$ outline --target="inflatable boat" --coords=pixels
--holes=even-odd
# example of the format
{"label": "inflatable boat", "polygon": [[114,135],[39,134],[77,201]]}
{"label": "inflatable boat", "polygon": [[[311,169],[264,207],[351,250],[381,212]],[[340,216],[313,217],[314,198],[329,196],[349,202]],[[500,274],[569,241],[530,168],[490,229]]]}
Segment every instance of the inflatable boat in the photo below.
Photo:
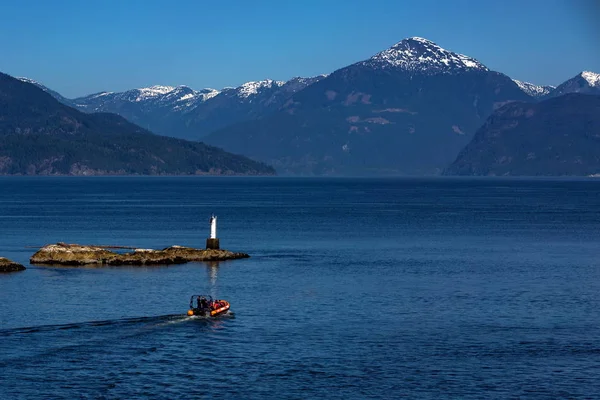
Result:
{"label": "inflatable boat", "polygon": [[190,301],[190,308],[187,312],[188,316],[209,316],[214,317],[225,313],[229,310],[230,306],[229,302],[225,300],[215,300],[209,295],[192,295]]}

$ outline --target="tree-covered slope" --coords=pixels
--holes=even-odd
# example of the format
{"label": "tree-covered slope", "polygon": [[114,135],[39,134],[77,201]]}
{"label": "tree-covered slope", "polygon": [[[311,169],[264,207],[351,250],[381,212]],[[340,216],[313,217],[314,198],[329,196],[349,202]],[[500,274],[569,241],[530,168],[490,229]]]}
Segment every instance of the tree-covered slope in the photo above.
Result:
{"label": "tree-covered slope", "polygon": [[0,174],[64,174],[79,175],[114,174],[273,174],[274,170],[268,166],[199,142],[193,142],[155,135],[113,114],[86,114],[60,103],[49,94],[32,84],[21,81],[4,74],[0,74]]}
{"label": "tree-covered slope", "polygon": [[457,158],[444,173],[450,175],[564,176],[585,176],[600,173],[600,96],[587,95],[573,93],[536,103],[513,103],[505,106],[494,112],[477,132],[471,142],[460,153]]}

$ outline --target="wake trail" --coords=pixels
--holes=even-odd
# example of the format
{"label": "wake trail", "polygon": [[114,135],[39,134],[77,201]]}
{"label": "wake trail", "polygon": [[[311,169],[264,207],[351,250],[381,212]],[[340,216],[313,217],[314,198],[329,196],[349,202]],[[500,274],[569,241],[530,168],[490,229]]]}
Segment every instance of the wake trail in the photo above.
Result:
{"label": "wake trail", "polygon": [[0,337],[3,337],[22,334],[30,334],[44,332],[62,331],[89,328],[97,327],[114,326],[141,325],[151,325],[155,323],[159,325],[184,322],[191,318],[184,314],[171,314],[169,315],[142,317],[138,317],[84,322],[78,323],[42,325],[16,328],[4,329],[0,330]]}

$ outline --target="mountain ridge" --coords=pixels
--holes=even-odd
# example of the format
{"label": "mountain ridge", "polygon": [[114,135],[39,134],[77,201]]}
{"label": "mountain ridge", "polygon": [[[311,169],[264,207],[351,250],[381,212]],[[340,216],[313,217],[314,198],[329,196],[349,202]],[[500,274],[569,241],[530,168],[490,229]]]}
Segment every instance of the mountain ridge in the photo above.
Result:
{"label": "mountain ridge", "polygon": [[507,176],[588,176],[600,173],[600,96],[580,93],[571,93],[533,103],[525,103],[517,102],[506,105],[493,113],[476,133],[473,139],[458,155],[455,161],[444,171],[444,175]]}
{"label": "mountain ridge", "polygon": [[583,71],[558,86],[552,91],[543,98],[545,99],[560,96],[571,93],[578,93],[600,95],[600,74],[589,71]]}
{"label": "mountain ridge", "polygon": [[269,79],[247,82],[235,88],[226,88],[218,90],[208,88],[196,90],[184,85],[177,86],[155,85],[143,88],[132,89],[122,92],[101,92],[73,99],[68,99],[37,82],[35,84],[65,104],[84,112],[109,112],[118,114],[148,130],[168,136],[197,140],[214,130],[236,122],[251,119],[279,108],[292,94],[321,79],[323,75],[313,77],[294,77],[287,81],[276,81]]}
{"label": "mountain ridge", "polygon": [[[410,38],[393,46],[399,62],[380,52],[370,58],[340,69],[295,94],[276,112],[258,119],[229,126],[214,132],[205,138],[207,142],[273,165],[282,173],[314,175],[380,173],[402,175],[411,174],[435,174],[441,172],[468,142],[477,128],[494,109],[512,100],[533,101],[506,75],[488,69],[480,63],[446,50],[430,42],[416,41]],[[440,58],[431,63],[432,55]],[[430,69],[423,69],[425,64],[432,65]]]}
{"label": "mountain ridge", "polygon": [[441,172],[451,162],[493,111],[512,101],[539,101],[571,92],[594,91],[598,74],[586,70],[575,77],[576,82],[566,85],[567,81],[557,87],[536,85],[510,78],[502,73],[493,71],[473,57],[447,50],[429,40],[411,36],[366,59],[336,70],[330,74],[309,78],[293,78],[285,82],[269,79],[247,82],[235,88],[193,90],[185,85],[175,86],[156,85],[119,93],[104,92],[80,98],[79,110],[114,112],[147,129],[170,136],[198,139],[277,166],[283,173],[320,174],[362,173],[366,171],[397,174],[433,174]]}
{"label": "mountain ridge", "polygon": [[225,152],[221,149],[198,142],[190,142],[179,139],[155,135],[115,114],[101,113],[86,114],[61,103],[50,94],[33,84],[0,73],[0,156],[0,175],[122,175],[131,174],[154,175],[189,175],[274,174],[274,170],[267,165]]}
{"label": "mountain ridge", "polygon": [[365,60],[360,63],[374,67],[388,67],[399,68],[404,70],[425,73],[452,73],[458,70],[477,70],[488,71],[489,69],[475,59],[465,55],[446,50],[430,40],[419,37],[412,37],[403,40]]}
{"label": "mountain ridge", "polygon": [[547,95],[557,88],[555,86],[547,85],[542,86],[533,84],[528,82],[521,81],[514,79],[513,80],[519,87],[523,91],[534,98],[538,99],[543,97]]}

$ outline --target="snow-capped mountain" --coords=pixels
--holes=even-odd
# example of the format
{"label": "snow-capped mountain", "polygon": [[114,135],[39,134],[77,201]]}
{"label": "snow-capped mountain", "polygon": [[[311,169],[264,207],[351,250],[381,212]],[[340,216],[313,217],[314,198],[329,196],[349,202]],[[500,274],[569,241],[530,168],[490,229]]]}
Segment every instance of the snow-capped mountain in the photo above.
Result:
{"label": "snow-capped mountain", "polygon": [[591,87],[595,87],[596,88],[600,87],[600,74],[589,71],[585,71],[580,74],[582,78],[584,78],[588,83]]}
{"label": "snow-capped mountain", "polygon": [[525,82],[513,79],[513,80],[519,87],[524,92],[534,98],[540,98],[549,94],[556,87],[548,85],[544,86],[537,85],[527,82]]}
{"label": "snow-capped mountain", "polygon": [[236,102],[245,103],[260,103],[265,105],[269,105],[276,103],[280,105],[281,100],[290,96],[296,92],[324,78],[327,75],[318,75],[320,76],[306,78],[304,77],[296,77],[292,78],[288,81],[277,81],[268,79],[260,81],[254,81],[245,83],[235,88],[224,88],[221,95],[218,100],[222,101],[226,98],[234,98]]}
{"label": "snow-capped mountain", "polygon": [[532,101],[507,75],[492,71],[474,58],[447,50],[427,39],[412,37],[403,40],[363,61],[342,68],[328,75],[309,78],[293,78],[286,82],[269,79],[248,82],[233,88],[224,88],[220,92],[209,90],[197,91],[185,86],[154,86],[117,93],[100,93],[76,99],[77,107],[87,111],[100,111],[117,113],[135,123],[156,133],[183,138],[205,140],[209,143],[274,164],[283,171],[294,173],[322,174],[342,172],[383,171],[394,173],[434,173],[447,165],[470,139],[477,128],[494,109],[512,101]]}
{"label": "snow-capped mountain", "polygon": [[495,109],[513,101],[532,101],[531,97],[523,92],[508,76],[490,70],[474,58],[449,51],[426,39],[413,37],[404,40],[366,60],[347,66],[336,71],[290,96],[277,111],[245,122],[230,125],[203,138],[206,142],[274,165],[280,173],[305,174],[433,174],[447,166],[470,140],[476,130]]}
{"label": "snow-capped mountain", "polygon": [[488,68],[475,59],[467,56],[446,50],[429,40],[418,37],[410,37],[399,42],[387,49],[378,53],[362,63],[373,67],[392,68],[401,69],[407,71],[432,74],[445,73],[454,73],[467,70],[473,70],[488,71]]}
{"label": "snow-capped mountain", "polygon": [[189,132],[190,137],[200,138],[220,128],[240,122],[258,118],[276,111],[295,93],[321,80],[325,76],[306,78],[295,77],[286,82],[267,79],[259,81],[248,82],[235,88],[226,88],[218,95],[182,116],[185,122],[186,132]]}
{"label": "snow-capped mountain", "polygon": [[238,97],[244,98],[248,98],[259,93],[259,91],[266,89],[278,88],[284,85],[286,81],[276,81],[268,79],[267,80],[246,82],[237,88],[233,89],[236,93]]}
{"label": "snow-capped mountain", "polygon": [[550,97],[557,97],[569,93],[574,93],[593,94],[600,95],[600,74],[589,71],[584,71],[574,77],[566,81],[560,85],[547,96]]}
{"label": "snow-capped mountain", "polygon": [[572,92],[600,93],[600,75],[589,71],[580,74],[555,88],[513,80],[504,74],[490,70],[475,58],[444,49],[432,41],[418,37],[409,37],[367,59],[339,69],[330,74],[309,78],[296,77],[284,82],[270,79],[248,82],[235,87],[195,90],[186,86],[152,86],[120,92],[102,92],[72,100],[67,99],[36,82],[32,82],[65,103],[87,112],[113,112],[155,133],[182,138],[202,140],[238,154],[243,154],[276,166],[280,172],[308,174],[390,174],[434,174],[446,167],[472,138],[475,132],[491,113],[514,101],[527,103]]}
{"label": "snow-capped mountain", "polygon": [[190,109],[207,100],[219,94],[219,91],[212,89],[203,89],[199,91],[194,90],[186,86],[168,86],[156,85],[150,87],[134,89],[123,92],[102,92],[83,97],[77,98],[72,101],[76,107],[88,112],[117,112],[115,108],[116,104],[129,103],[136,104],[142,108],[153,108],[157,107],[175,110],[182,109]]}
{"label": "snow-capped mountain", "polygon": [[58,100],[86,112],[109,112],[118,114],[135,123],[151,131],[164,135],[196,140],[218,128],[241,121],[253,118],[264,113],[276,110],[294,93],[323,78],[324,76],[307,78],[293,78],[286,82],[267,79],[259,81],[247,82],[237,87],[218,90],[208,88],[200,90],[195,90],[187,86],[170,86],[158,85],[119,92],[101,92],[71,100],[63,98]]}

